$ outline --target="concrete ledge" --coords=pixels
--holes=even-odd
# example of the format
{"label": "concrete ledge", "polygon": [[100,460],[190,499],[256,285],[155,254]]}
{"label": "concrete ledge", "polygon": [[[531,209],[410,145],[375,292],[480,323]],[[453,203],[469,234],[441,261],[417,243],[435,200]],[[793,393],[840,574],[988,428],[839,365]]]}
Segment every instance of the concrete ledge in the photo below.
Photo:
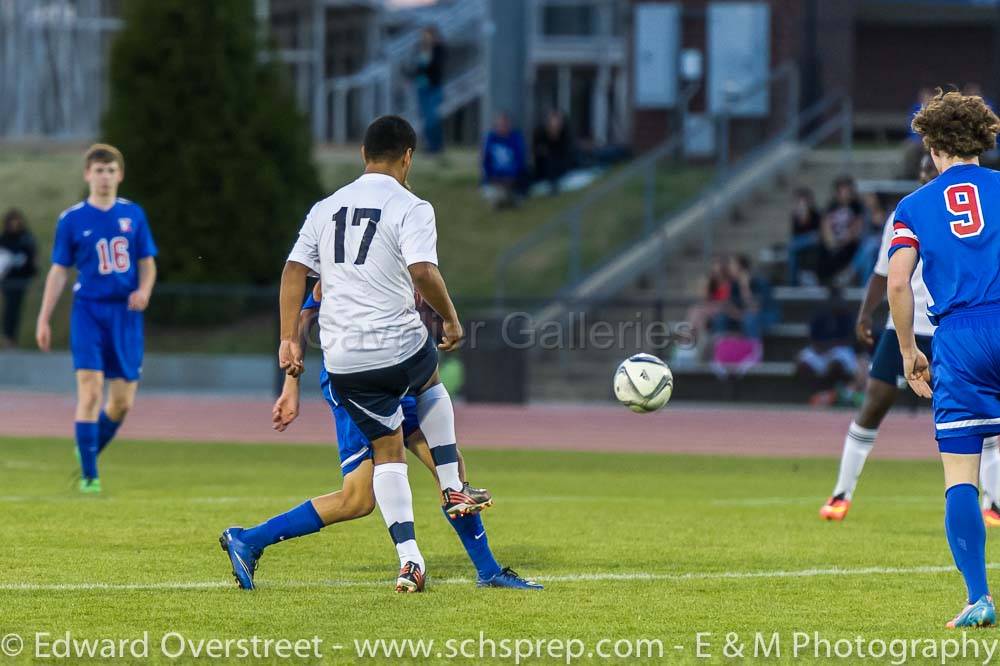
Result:
{"label": "concrete ledge", "polygon": [[[162,354],[152,353],[145,356],[142,383],[144,390],[253,394],[269,394],[273,391],[276,363],[272,356],[262,355]],[[23,351],[2,351],[0,355],[0,387],[17,390],[68,393],[75,391],[71,354],[64,351],[47,354]]]}

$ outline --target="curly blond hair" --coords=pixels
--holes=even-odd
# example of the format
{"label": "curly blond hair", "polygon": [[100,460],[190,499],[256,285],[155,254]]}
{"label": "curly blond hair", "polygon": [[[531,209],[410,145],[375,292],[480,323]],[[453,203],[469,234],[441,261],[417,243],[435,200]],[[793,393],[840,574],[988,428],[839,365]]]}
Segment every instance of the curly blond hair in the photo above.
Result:
{"label": "curly blond hair", "polygon": [[922,137],[925,148],[946,155],[963,158],[973,158],[996,147],[996,137],[1000,129],[1000,119],[986,104],[981,96],[967,96],[955,91],[946,92],[939,88],[933,98],[924,105],[914,117],[911,124],[912,129]]}

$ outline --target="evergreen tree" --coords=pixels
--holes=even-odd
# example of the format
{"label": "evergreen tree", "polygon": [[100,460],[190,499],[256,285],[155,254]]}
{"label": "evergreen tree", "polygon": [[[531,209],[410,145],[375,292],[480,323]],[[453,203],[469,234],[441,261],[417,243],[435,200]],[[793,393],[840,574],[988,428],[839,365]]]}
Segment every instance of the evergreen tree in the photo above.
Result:
{"label": "evergreen tree", "polygon": [[157,262],[166,281],[217,283],[275,283],[301,220],[321,192],[313,161],[310,131],[273,59],[261,62],[252,0],[131,0],[123,4],[125,24],[112,46],[110,66],[110,101],[104,120],[105,138],[124,152],[126,167],[122,194],[143,204],[161,252]]}

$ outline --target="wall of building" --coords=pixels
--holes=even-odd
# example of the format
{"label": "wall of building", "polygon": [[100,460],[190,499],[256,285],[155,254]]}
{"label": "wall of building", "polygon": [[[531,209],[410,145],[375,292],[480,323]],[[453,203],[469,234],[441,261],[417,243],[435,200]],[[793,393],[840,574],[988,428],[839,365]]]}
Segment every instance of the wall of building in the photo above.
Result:
{"label": "wall of building", "polygon": [[860,22],[856,27],[856,59],[859,65],[856,69],[853,90],[856,109],[861,112],[906,112],[916,100],[919,88],[953,85],[962,86],[970,82],[978,82],[988,89],[993,80],[993,28],[990,24],[967,25],[893,25]]}
{"label": "wall of building", "polygon": [[[788,59],[800,60],[802,45],[802,28],[805,5],[812,0],[766,0],[770,7],[771,33],[771,68]],[[679,120],[677,111],[673,109],[654,110],[636,109],[633,115],[632,145],[652,147],[662,142],[676,129]],[[712,0],[679,0],[683,9],[681,24],[681,49],[696,49],[704,53],[704,73],[708,71],[710,54],[707,49],[707,9]],[[771,104],[773,110],[772,117],[768,123],[748,123],[739,131],[751,133],[772,131],[775,123],[783,122],[783,111],[787,99],[781,90],[776,89]],[[702,91],[692,100],[691,111],[702,112],[706,109],[705,81],[702,81]],[[632,7],[650,0],[632,0]],[[634,53],[634,44],[630,41],[630,58]],[[629,70],[634,76],[634,63],[630,62]],[[651,0],[657,2],[677,2],[678,0]],[[845,0],[849,5],[852,0]]]}

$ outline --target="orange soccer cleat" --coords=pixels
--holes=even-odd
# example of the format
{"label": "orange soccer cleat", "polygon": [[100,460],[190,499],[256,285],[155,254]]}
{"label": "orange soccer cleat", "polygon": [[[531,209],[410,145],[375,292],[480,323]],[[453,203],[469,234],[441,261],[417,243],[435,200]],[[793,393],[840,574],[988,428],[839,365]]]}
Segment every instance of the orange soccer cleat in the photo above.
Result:
{"label": "orange soccer cleat", "polygon": [[991,503],[989,507],[983,510],[983,516],[984,522],[987,527],[1000,527],[1000,507],[998,507],[996,503]]}
{"label": "orange soccer cleat", "polygon": [[[822,519],[830,521],[840,521],[844,520],[851,505],[851,500],[845,498],[844,494],[840,494],[830,498],[820,509],[819,515]],[[997,519],[1000,520],[1000,514]]]}

